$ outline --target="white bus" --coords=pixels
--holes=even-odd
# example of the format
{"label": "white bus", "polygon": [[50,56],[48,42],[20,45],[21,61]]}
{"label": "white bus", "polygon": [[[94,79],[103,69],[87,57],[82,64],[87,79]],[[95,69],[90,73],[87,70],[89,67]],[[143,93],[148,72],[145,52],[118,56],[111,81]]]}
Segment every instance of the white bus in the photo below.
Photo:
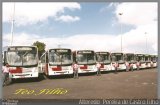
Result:
{"label": "white bus", "polygon": [[157,65],[158,57],[155,55],[151,55],[151,65],[152,63],[151,67],[157,67]]}
{"label": "white bus", "polygon": [[5,62],[9,64],[10,73],[9,74],[11,78],[11,79],[22,78],[37,78],[41,75],[38,75],[41,73],[38,68],[38,48],[35,46],[9,46],[7,51],[6,54],[6,58]]}
{"label": "white bus", "polygon": [[136,56],[136,60],[138,64],[137,67],[138,65],[140,69],[142,69],[146,68],[145,55],[143,54],[135,54]]}
{"label": "white bus", "polygon": [[136,70],[137,66],[136,62],[137,63],[136,61],[136,57],[134,53],[125,53],[125,61],[129,64],[127,65],[129,68],[130,70],[132,66],[134,70],[135,68]]}
{"label": "white bus", "polygon": [[151,55],[147,54],[145,54],[145,56],[146,68],[151,68]]}
{"label": "white bus", "polygon": [[95,65],[96,63],[95,52],[92,50],[78,50],[73,52],[74,60],[75,61],[76,61],[79,66],[78,73],[85,73],[96,72],[97,70]]}
{"label": "white bus", "polygon": [[43,54],[40,58],[41,62],[40,60],[41,69],[44,73],[44,74],[48,76],[61,75],[73,74],[73,67],[72,69],[73,58],[71,49],[63,48],[56,48],[54,49],[50,49]]}
{"label": "white bus", "polygon": [[101,65],[100,70],[103,71],[109,71],[113,70],[112,64],[111,61],[110,53],[108,52],[104,52],[100,51],[102,52],[96,52],[96,61],[100,63]]}
{"label": "white bus", "polygon": [[111,53],[112,65],[116,65],[115,64],[117,65],[117,70],[126,70],[126,65],[124,59],[124,54],[122,53]]}

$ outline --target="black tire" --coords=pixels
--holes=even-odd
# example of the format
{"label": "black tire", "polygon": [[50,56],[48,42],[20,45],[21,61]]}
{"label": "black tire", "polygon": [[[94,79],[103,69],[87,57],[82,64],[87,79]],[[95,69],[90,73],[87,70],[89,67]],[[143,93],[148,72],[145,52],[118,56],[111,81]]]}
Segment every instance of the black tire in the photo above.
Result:
{"label": "black tire", "polygon": [[44,74],[42,73],[40,73],[38,77],[38,81],[39,79],[40,81],[46,79]]}
{"label": "black tire", "polygon": [[69,77],[72,78],[74,77],[74,74],[70,74]]}

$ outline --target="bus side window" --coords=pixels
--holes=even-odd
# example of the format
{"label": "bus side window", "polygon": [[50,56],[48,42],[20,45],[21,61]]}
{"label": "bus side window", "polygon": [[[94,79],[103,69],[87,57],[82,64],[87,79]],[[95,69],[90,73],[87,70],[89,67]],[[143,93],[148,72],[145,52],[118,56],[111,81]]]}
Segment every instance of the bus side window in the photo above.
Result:
{"label": "bus side window", "polygon": [[46,63],[48,63],[48,53],[46,53]]}
{"label": "bus side window", "polygon": [[45,55],[43,55],[40,60],[41,60],[41,63],[45,63]]}

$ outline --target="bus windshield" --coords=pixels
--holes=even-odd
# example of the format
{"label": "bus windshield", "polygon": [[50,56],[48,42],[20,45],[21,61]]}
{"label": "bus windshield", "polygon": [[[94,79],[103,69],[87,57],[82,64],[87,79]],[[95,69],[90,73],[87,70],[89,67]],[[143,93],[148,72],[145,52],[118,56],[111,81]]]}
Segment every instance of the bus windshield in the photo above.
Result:
{"label": "bus windshield", "polygon": [[156,62],[157,60],[157,58],[155,57],[151,57],[151,61]]}
{"label": "bus windshield", "polygon": [[123,55],[121,54],[116,54],[112,55],[112,61],[117,61],[122,62],[123,60]]}
{"label": "bus windshield", "polygon": [[7,54],[7,60],[9,65],[14,66],[30,66],[38,64],[37,51],[36,49],[31,49],[33,50],[16,50],[8,51]]}
{"label": "bus windshield", "polygon": [[97,54],[96,58],[97,56],[97,61],[101,63],[110,63],[109,55],[105,54]]}
{"label": "bus windshield", "polygon": [[148,56],[146,56],[145,59],[145,61],[150,61],[150,57]]}
{"label": "bus windshield", "polygon": [[94,52],[88,53],[83,53],[79,52],[81,53],[77,53],[77,63],[80,64],[91,64],[95,63],[95,61]]}
{"label": "bus windshield", "polygon": [[62,49],[64,50],[60,49],[62,50],[50,50],[49,55],[49,64],[54,65],[61,65],[72,64],[72,55],[71,50],[67,49]]}
{"label": "bus windshield", "polygon": [[145,60],[144,56],[138,56],[137,59],[137,61],[141,61],[141,62],[145,61]]}
{"label": "bus windshield", "polygon": [[127,61],[134,61],[134,55],[127,55]]}

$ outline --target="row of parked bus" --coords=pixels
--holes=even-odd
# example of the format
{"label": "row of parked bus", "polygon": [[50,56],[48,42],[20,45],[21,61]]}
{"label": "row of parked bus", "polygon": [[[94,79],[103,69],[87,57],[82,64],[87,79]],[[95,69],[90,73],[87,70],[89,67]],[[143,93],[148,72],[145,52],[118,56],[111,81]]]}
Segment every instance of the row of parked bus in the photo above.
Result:
{"label": "row of parked bus", "polygon": [[80,50],[72,51],[71,49],[63,48],[48,49],[40,58],[39,60],[38,55],[38,48],[34,46],[11,46],[4,52],[3,57],[4,63],[8,63],[10,68],[10,72],[9,74],[11,79],[22,78],[33,78],[38,77],[41,75],[39,74],[44,74],[48,76],[58,75],[73,74],[73,70],[72,65],[75,60],[79,66],[78,74],[79,73],[84,73],[95,72],[97,71],[96,66],[95,66],[98,61],[101,65],[100,70],[103,71],[114,71],[117,66],[118,71],[119,70],[126,70],[127,66],[130,69],[132,66],[135,70],[138,66],[140,69],[145,68],[157,67],[157,55],[140,54],[126,53],[112,53],[104,51],[102,52],[96,52],[92,50]]}

